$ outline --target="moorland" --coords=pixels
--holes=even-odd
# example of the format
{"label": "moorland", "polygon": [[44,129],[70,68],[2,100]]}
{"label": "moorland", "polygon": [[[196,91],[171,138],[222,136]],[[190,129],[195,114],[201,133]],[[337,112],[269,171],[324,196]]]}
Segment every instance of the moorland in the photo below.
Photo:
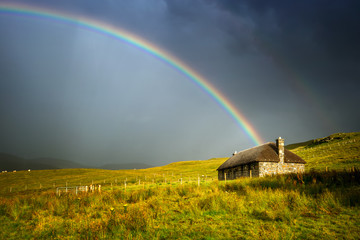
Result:
{"label": "moorland", "polygon": [[[135,170],[65,169],[9,172],[0,174],[0,239],[255,239],[317,239],[321,238],[334,239],[360,239],[360,133],[337,133],[327,137],[285,146],[307,161],[305,173],[273,176],[258,178],[244,178],[226,182],[217,180],[216,168],[228,158],[178,162],[166,166]],[[101,186],[101,190],[76,193],[72,188],[59,194],[57,188],[80,186]]]}

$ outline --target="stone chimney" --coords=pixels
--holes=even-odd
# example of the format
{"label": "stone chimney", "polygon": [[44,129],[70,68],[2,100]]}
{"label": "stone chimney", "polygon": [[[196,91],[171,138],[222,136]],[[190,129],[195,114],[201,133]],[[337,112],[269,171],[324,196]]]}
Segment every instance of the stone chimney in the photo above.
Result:
{"label": "stone chimney", "polygon": [[278,153],[279,159],[279,161],[280,159],[279,164],[284,164],[284,138],[283,140],[280,136],[277,140],[276,138],[276,145]]}

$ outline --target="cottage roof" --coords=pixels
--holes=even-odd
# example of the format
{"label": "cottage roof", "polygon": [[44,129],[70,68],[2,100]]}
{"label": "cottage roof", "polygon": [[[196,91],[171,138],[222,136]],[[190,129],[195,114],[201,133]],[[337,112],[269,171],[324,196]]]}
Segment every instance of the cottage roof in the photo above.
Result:
{"label": "cottage roof", "polygon": [[[262,145],[251,148],[240,152],[235,154],[222,164],[217,170],[231,168],[254,162],[279,162],[278,150],[276,145],[271,142]],[[284,163],[300,163],[305,164],[306,162],[302,158],[297,155],[286,149],[284,151]]]}

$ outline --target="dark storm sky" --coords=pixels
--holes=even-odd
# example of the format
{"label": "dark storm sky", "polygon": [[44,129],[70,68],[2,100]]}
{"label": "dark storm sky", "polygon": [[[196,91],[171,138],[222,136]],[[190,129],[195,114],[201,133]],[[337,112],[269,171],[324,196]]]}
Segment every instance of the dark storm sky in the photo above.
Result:
{"label": "dark storm sky", "polygon": [[[42,19],[4,13],[0,12],[0,151],[29,158],[42,157],[61,158],[89,164],[141,162],[154,165],[161,165],[176,161],[229,156],[235,150],[241,150],[254,146],[250,138],[213,99],[183,75],[147,53],[125,43],[79,27]],[[58,12],[87,17],[125,29],[170,52],[201,74],[220,91],[243,113],[266,143],[280,136],[284,137],[287,144],[325,136],[337,132],[360,131],[360,78],[360,1],[306,1],[161,0],[103,1],[81,0],[65,0],[61,1],[29,0],[23,2],[30,6],[45,8]],[[9,2],[22,2],[0,0],[0,5]]]}

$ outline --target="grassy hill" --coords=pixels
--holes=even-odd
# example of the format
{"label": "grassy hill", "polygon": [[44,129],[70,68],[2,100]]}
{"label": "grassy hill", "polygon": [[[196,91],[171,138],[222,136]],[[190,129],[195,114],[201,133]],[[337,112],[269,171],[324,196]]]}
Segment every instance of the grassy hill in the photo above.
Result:
{"label": "grassy hill", "polygon": [[323,138],[316,139],[301,143],[292,144],[285,147],[300,156],[307,161],[306,168],[308,170],[312,169],[321,170],[325,170],[327,166],[329,170],[338,170],[349,169],[352,167],[360,168],[360,132],[356,132],[352,133],[339,133],[333,134],[327,137]]}
{"label": "grassy hill", "polygon": [[[0,239],[320,239],[360,239],[360,174],[359,167],[360,133],[342,133],[323,138],[286,146],[307,161],[307,172],[303,175],[296,174],[259,178],[246,178],[218,183],[216,170],[227,158],[193,161],[177,162],[165,166],[146,169],[132,170],[65,169],[11,172],[0,174]],[[56,194],[55,188],[61,186],[89,185],[93,183],[102,185],[102,192]],[[325,170],[326,166],[331,171],[323,172],[310,171],[310,169]]]}
{"label": "grassy hill", "polygon": [[54,190],[25,191],[0,195],[0,239],[7,239],[317,239],[321,238],[332,239],[360,239],[360,233],[360,172],[332,172],[318,173],[310,172],[300,176],[296,174],[261,178],[247,178],[225,182],[212,181],[197,183],[163,183],[127,188],[107,188],[101,192],[57,195]]}
{"label": "grassy hill", "polygon": [[95,168],[111,170],[130,169],[144,169],[154,167],[154,166],[148,164],[142,163],[113,163],[109,164],[105,164]]}
{"label": "grassy hill", "polygon": [[196,182],[199,176],[202,181],[209,181],[217,178],[216,168],[227,158],[220,158],[201,161],[187,161],[174,163],[164,166],[145,169],[133,170],[113,170],[91,169],[61,169],[43,170],[25,171],[9,172],[0,174],[0,193],[5,193],[10,191],[14,192],[19,191],[28,191],[32,189],[45,189],[57,187],[74,186],[82,185],[99,184],[106,186],[110,185],[117,186],[123,186],[125,180],[128,186],[132,184],[141,184],[166,183],[183,181],[186,182]]}
{"label": "grassy hill", "polygon": [[[142,183],[150,184],[155,183],[166,183],[183,181],[192,182],[198,181],[198,176],[202,182],[217,179],[217,168],[228,158],[213,158],[215,159],[177,162],[164,166],[145,169],[131,170],[112,170],[90,169],[61,169],[34,171],[29,172],[27,171],[9,172],[5,174],[0,174],[0,192],[8,192],[10,188],[14,191],[19,191],[42,188],[43,189],[61,186],[66,186],[98,184],[107,185],[113,184],[115,186],[124,184],[125,179],[128,185]],[[312,169],[325,171],[326,167],[330,170],[340,170],[354,168],[360,168],[360,132],[353,133],[337,133],[324,138],[315,139],[301,143],[287,145],[286,148],[297,154],[307,161],[306,168],[306,172]]]}

